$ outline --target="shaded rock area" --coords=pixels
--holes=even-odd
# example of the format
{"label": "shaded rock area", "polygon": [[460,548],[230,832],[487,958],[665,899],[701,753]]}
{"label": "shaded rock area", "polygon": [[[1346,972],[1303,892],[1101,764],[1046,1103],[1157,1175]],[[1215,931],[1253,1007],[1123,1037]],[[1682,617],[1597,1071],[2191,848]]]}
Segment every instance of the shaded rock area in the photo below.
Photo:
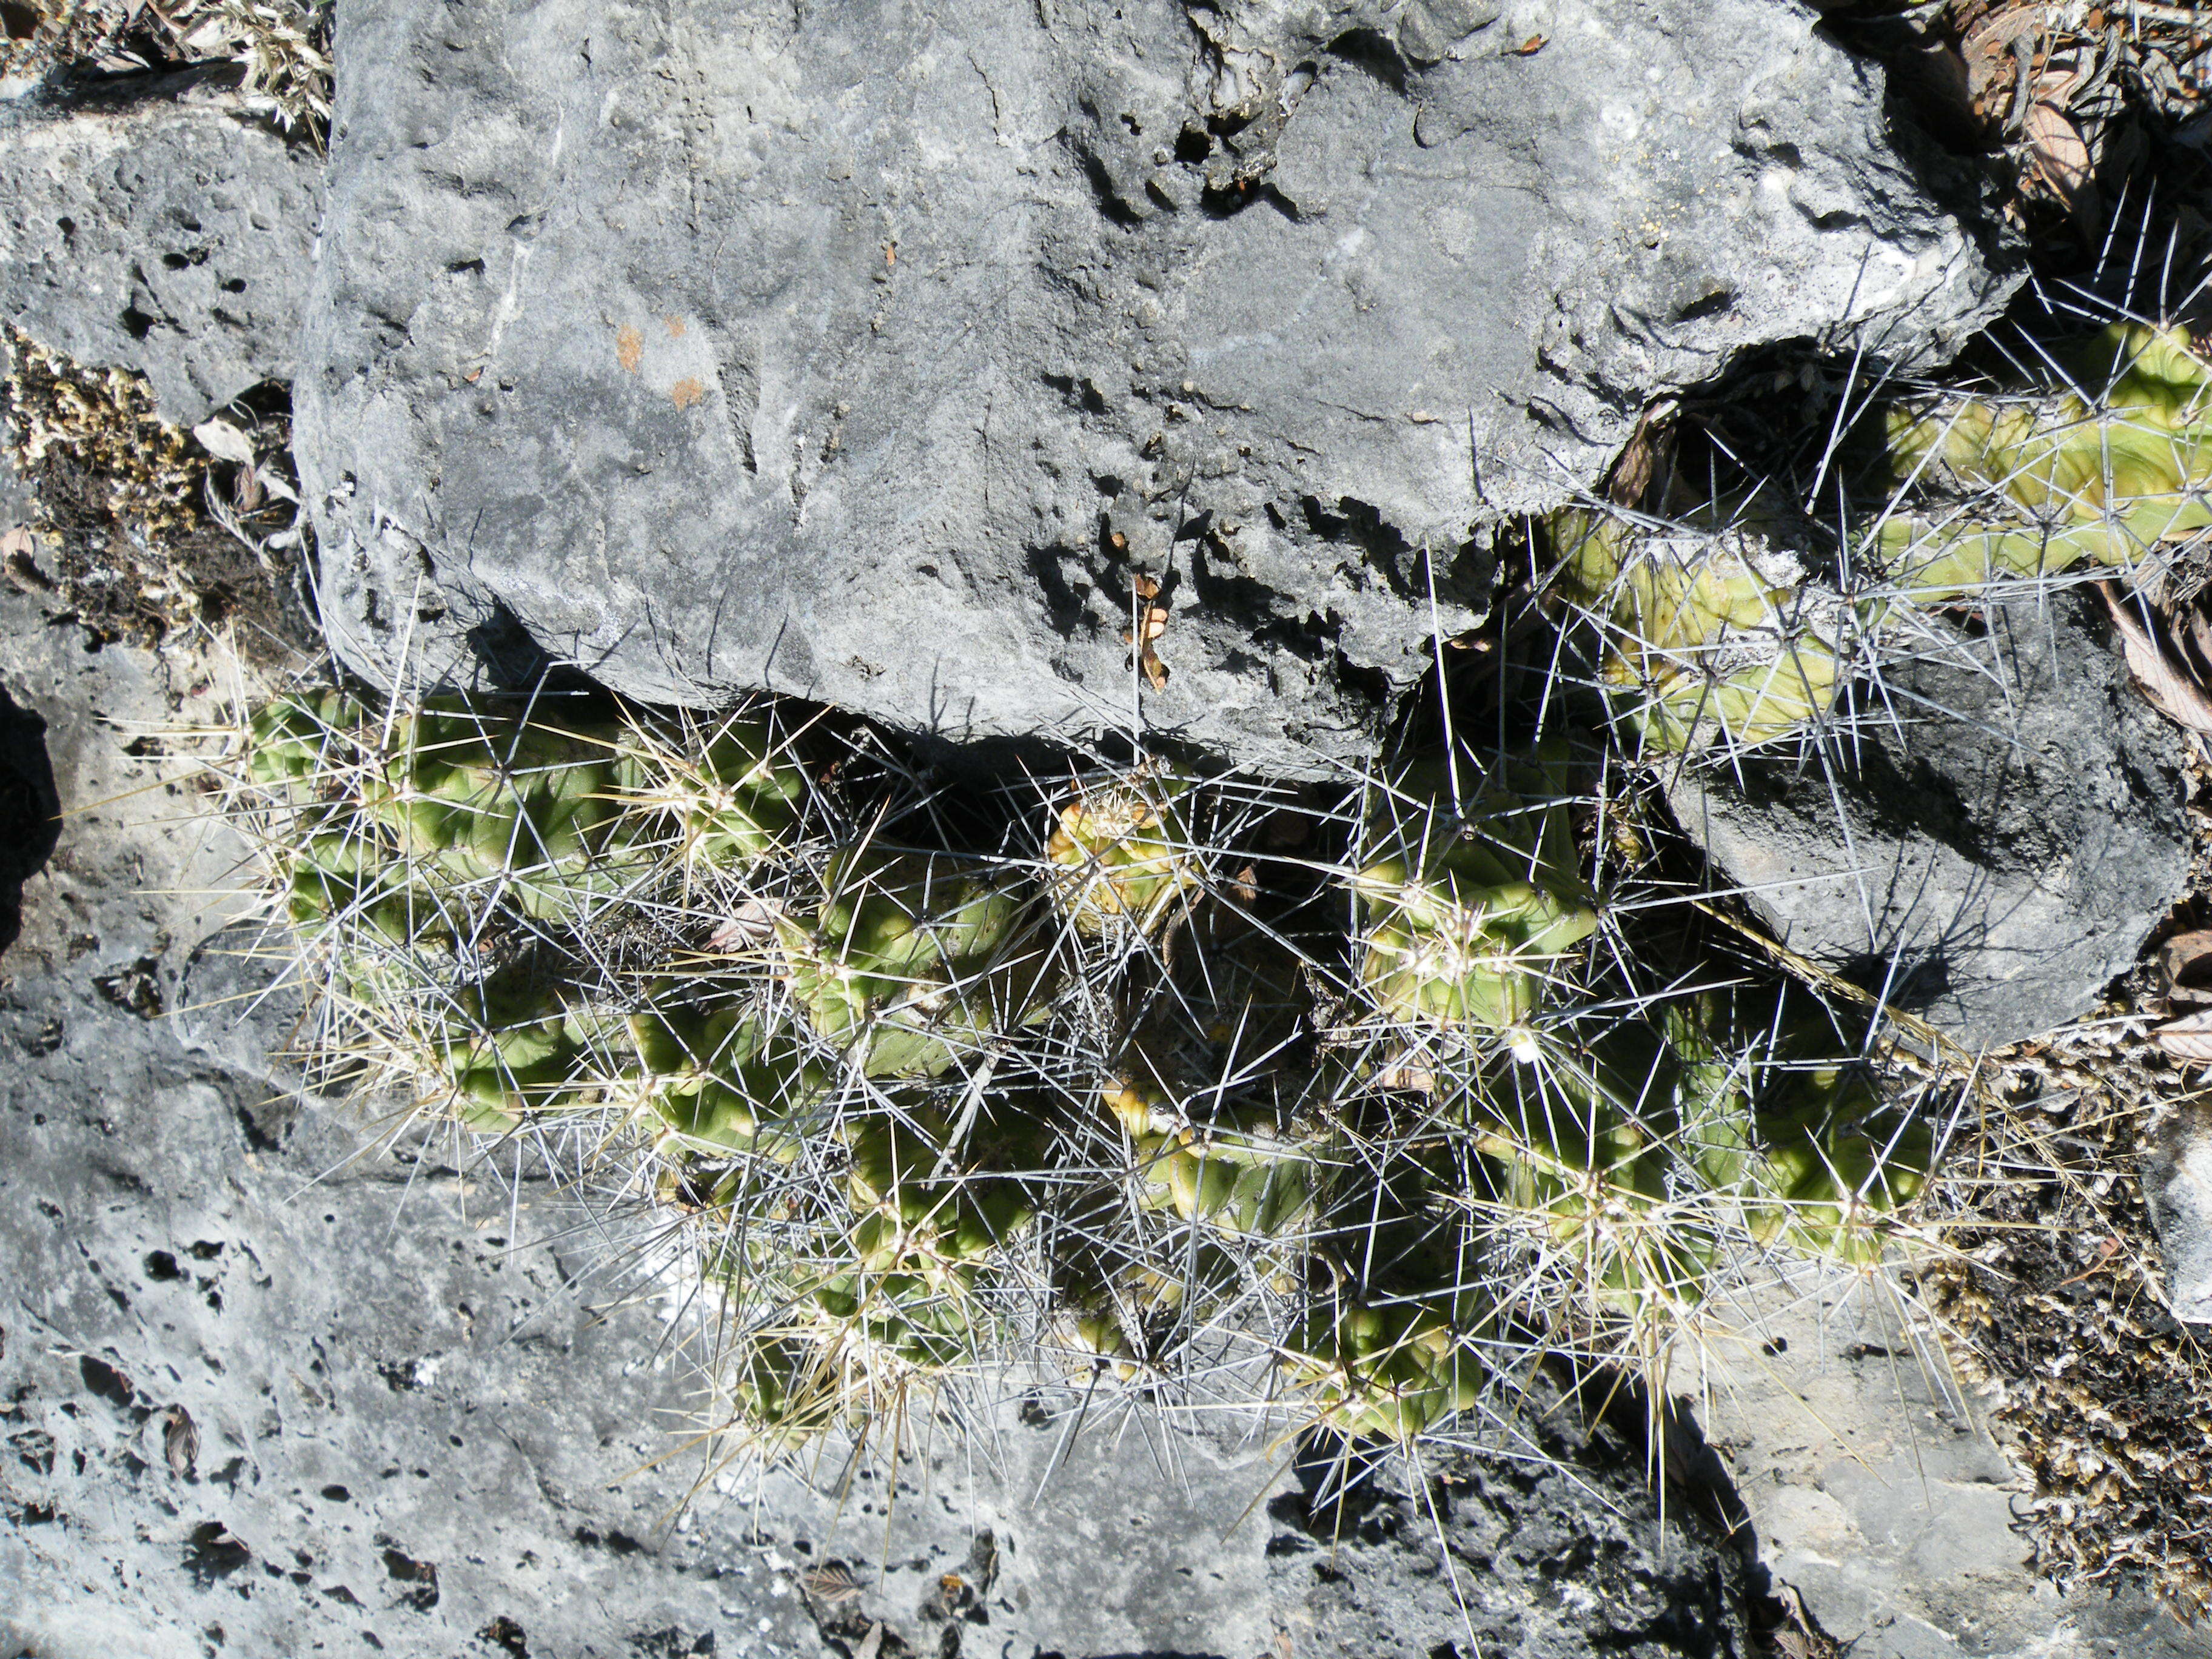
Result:
{"label": "shaded rock area", "polygon": [[1915,654],[1903,652],[1832,740],[1808,760],[1753,758],[1726,770],[1680,773],[1668,787],[1674,812],[1779,940],[1972,1044],[2002,1044],[2033,1036],[2087,1012],[2106,983],[2133,964],[2143,941],[2185,891],[2190,871],[2182,739],[2135,691],[2095,598],[2079,589],[1992,611],[1986,630],[1969,638],[1934,625]]}
{"label": "shaded rock area", "polygon": [[[1707,1494],[1670,1485],[1670,1514],[1663,1525],[1651,1511],[1640,1433],[1624,1434],[1540,1379],[1522,1457],[1432,1455],[1418,1471],[1395,1459],[1338,1498],[1334,1470],[1309,1470],[1304,1492],[1279,1498],[1270,1512],[1285,1528],[1269,1547],[1297,1655],[1500,1653],[1533,1659],[1596,1652],[1659,1659],[1665,1656],[1749,1656],[1759,1652],[1747,1616],[1746,1555]],[[1456,1587],[1456,1598],[1437,1595],[1439,1583]],[[1620,1399],[1620,1416],[1638,1410]]]}
{"label": "shaded rock area", "polygon": [[293,376],[296,334],[313,267],[313,241],[321,210],[322,158],[246,117],[223,76],[198,72],[131,81],[102,92],[0,101],[0,313],[39,343],[88,365],[130,367],[149,377],[165,421],[188,427],[257,384]]}
{"label": "shaded rock area", "polygon": [[[1439,632],[1462,632],[1488,603],[1488,523],[1590,485],[1651,395],[1716,374],[1747,347],[1807,337],[1906,362],[1942,356],[1992,314],[2009,289],[1888,139],[1880,75],[1815,33],[1814,15],[1784,0],[1450,0],[1201,6],[1173,0],[996,0],[958,9],[685,3],[650,13],[563,0],[456,9],[424,0],[343,0],[327,221],[295,392],[300,465],[321,537],[325,611],[338,652],[368,675],[469,673],[520,634],[629,695],[695,703],[762,685],[954,738],[1148,729],[1291,775],[1364,756]],[[1161,683],[1144,683],[1125,641],[1137,578],[1159,584]]]}

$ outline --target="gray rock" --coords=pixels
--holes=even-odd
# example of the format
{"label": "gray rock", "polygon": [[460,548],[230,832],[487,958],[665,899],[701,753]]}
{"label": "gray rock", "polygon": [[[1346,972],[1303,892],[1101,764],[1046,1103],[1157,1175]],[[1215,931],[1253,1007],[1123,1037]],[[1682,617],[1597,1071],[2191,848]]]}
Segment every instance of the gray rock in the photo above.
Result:
{"label": "gray rock", "polygon": [[11,460],[5,454],[0,454],[0,535],[22,526],[29,521],[31,507],[30,492]]}
{"label": "gray rock", "polygon": [[64,101],[41,95],[0,102],[0,312],[33,339],[87,364],[137,368],[150,379],[164,419],[187,427],[258,382],[292,377],[295,337],[312,271],[321,185],[320,158],[245,116],[237,95],[202,74],[134,84],[125,92]]}
{"label": "gray rock", "polygon": [[2188,1324],[2212,1324],[2212,1115],[2190,1109],[2164,1124],[2144,1175],[2144,1188],[2163,1253],[2168,1298],[2174,1317]]}
{"label": "gray rock", "polygon": [[[356,1118],[307,1097],[283,1057],[295,1016],[219,902],[240,849],[137,733],[172,717],[171,693],[204,691],[207,663],[117,647],[88,653],[76,629],[44,626],[31,599],[0,592],[0,690],[35,713],[67,825],[27,889],[23,936],[0,957],[0,1650],[63,1659],[366,1650],[436,1658],[696,1653],[828,1659],[811,1613],[843,1650],[967,1655],[1350,1655],[1428,1659],[1474,1629],[1486,1651],[1556,1658],[1742,1652],[1735,1558],[1674,1487],[1662,1528],[1633,1445],[1559,1408],[1501,1443],[1433,1455],[1424,1484],[1388,1469],[1344,1525],[1289,1484],[1270,1433],[1227,1437],[1046,1390],[999,1398],[969,1437],[910,1422],[912,1454],[895,1476],[835,1455],[761,1483],[717,1477],[683,1444],[700,1401],[667,1342],[684,1325],[594,1271],[635,1236],[591,1227],[535,1181],[513,1211],[491,1167],[456,1168],[419,1143],[392,1157],[364,1150]],[[1761,1563],[1864,1659],[1957,1655],[2199,1659],[2212,1649],[2134,1593],[2062,1597],[2031,1576],[2008,1511],[2019,1484],[1983,1442],[1936,1352],[1897,1334],[1889,1287],[1858,1276],[1731,1297],[1711,1352],[1711,1431],[1733,1462]]]}
{"label": "gray rock", "polygon": [[[1887,141],[1880,75],[1814,33],[1813,15],[1785,0],[1179,3],[1179,0],[994,0],[962,8],[708,3],[612,15],[586,0],[454,9],[421,0],[343,0],[329,216],[296,391],[298,455],[319,526],[325,613],[340,654],[369,676],[527,672],[530,640],[629,694],[695,703],[766,685],[955,738],[1147,728],[1291,774],[1364,754],[1438,629],[1463,629],[1487,604],[1488,529],[1500,514],[1553,504],[1596,477],[1651,394],[1715,374],[1748,346],[1807,336],[1918,362],[1951,350],[2009,290]],[[1124,638],[1136,572],[1163,584],[1164,690],[1142,687]]]}
{"label": "gray rock", "polygon": [[1856,720],[1807,760],[1756,759],[1724,770],[1680,772],[1668,785],[1675,815],[1782,942],[1976,1045],[2024,1039],[2087,1012],[2103,986],[2133,964],[2142,941],[2185,890],[2189,865],[2182,740],[2135,692],[2095,599],[2075,589],[1993,612],[1986,635],[1969,640],[1937,627],[1918,655],[1891,664]]}
{"label": "gray rock", "polygon": [[[1665,1520],[1656,1515],[1639,1441],[1586,1415],[1598,1398],[1567,1403],[1538,1378],[1540,1395],[1510,1449],[1479,1455],[1431,1454],[1418,1472],[1393,1459],[1338,1504],[1328,1473],[1273,1506],[1280,1530],[1270,1547],[1278,1594],[1289,1607],[1290,1653],[1336,1659],[1430,1659],[1437,1654],[1511,1654],[1518,1659],[1560,1659],[1588,1654],[1745,1659],[1755,1652],[1745,1613],[1747,1556],[1699,1495],[1670,1485]],[[1625,1416],[1638,1409],[1622,1398],[1613,1402]]]}
{"label": "gray rock", "polygon": [[278,1054],[293,1035],[295,1007],[264,996],[270,964],[244,956],[251,929],[201,938],[236,908],[206,897],[227,886],[239,848],[155,758],[132,758],[112,721],[138,730],[173,718],[167,674],[185,688],[206,665],[117,647],[88,653],[76,629],[42,626],[28,599],[0,594],[0,684],[40,713],[67,820],[58,848],[27,884],[23,930],[0,964],[0,1651],[54,1659],[357,1651],[422,1656],[744,1655],[763,1659],[828,1659],[800,1600],[750,1541],[750,1516],[727,1508],[670,1524],[699,1460],[631,1473],[678,1449],[669,1431],[696,1402],[651,1306],[597,1310],[584,1246],[534,1242],[562,1224],[558,1208],[526,1210],[520,1236],[491,1169],[457,1170],[420,1146],[380,1156],[346,1114],[301,1098]]}
{"label": "gray rock", "polygon": [[1922,1316],[1909,1282],[1801,1264],[1788,1275],[1748,1285],[1729,1298],[1725,1315],[1705,1330],[1693,1369],[1706,1381],[1697,1412],[1711,1443],[1735,1473],[1745,1541],[1770,1585],[1788,1585],[1826,1636],[1856,1659],[2204,1659],[2212,1650],[2212,1633],[2179,1622],[2138,1582],[2098,1583],[2064,1595],[2032,1570],[2030,1541],[2014,1527],[2018,1509],[2034,1496],[2034,1481],[2013,1467],[1994,1438],[1980,1397]]}

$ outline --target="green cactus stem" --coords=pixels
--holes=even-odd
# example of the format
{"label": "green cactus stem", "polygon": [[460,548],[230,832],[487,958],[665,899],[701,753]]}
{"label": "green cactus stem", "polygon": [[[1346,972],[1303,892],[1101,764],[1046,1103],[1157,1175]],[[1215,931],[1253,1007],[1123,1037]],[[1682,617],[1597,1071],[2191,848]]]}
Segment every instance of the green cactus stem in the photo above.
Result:
{"label": "green cactus stem", "polygon": [[1410,1443],[1480,1401],[1484,1368],[1461,1334],[1467,1328],[1455,1297],[1441,1292],[1418,1299],[1373,1301],[1351,1297],[1325,1299],[1310,1310],[1280,1355],[1285,1374],[1305,1395],[1307,1407],[1316,1423],[1352,1439]]}
{"label": "green cactus stem", "polygon": [[1031,888],[1008,873],[949,855],[853,850],[836,855],[823,876],[822,898],[811,910],[779,915],[774,926],[790,994],[820,1037],[846,1052],[866,1077],[916,1079],[940,1075],[963,1059],[977,1060],[991,1041],[1040,1017],[1055,978],[1048,933],[1038,926]]}
{"label": "green cactus stem", "polygon": [[1734,514],[1711,508],[1678,532],[1647,532],[1619,517],[1578,508],[1562,509],[1549,520],[1559,593],[1596,625],[1603,641],[1598,668],[1601,689],[1652,753],[1680,754],[1721,744],[1750,747],[1793,735],[1824,715],[1833,702],[1859,623],[1847,604],[1809,581],[1800,561],[1768,534],[1766,518],[1745,501]]}
{"label": "green cactus stem", "polygon": [[1178,800],[1192,787],[1188,781],[1143,770],[1104,786],[1089,788],[1060,810],[1044,849],[1047,875],[1055,905],[1082,934],[1097,938],[1118,925],[1151,934],[1202,884],[1203,869]]}
{"label": "green cactus stem", "polygon": [[2033,389],[2003,398],[1942,398],[1892,410],[1887,418],[1887,465],[1899,488],[1916,483],[1972,491],[2006,509],[2006,521],[1976,515],[1970,508],[1936,518],[1899,512],[1881,524],[1876,546],[1891,583],[1909,602],[1935,605],[1967,595],[1990,583],[2063,572],[2081,563],[2130,570],[2164,544],[2197,538],[2212,523],[2212,371],[2181,327],[2161,331],[2125,322],[2112,324],[2066,355],[2065,389]]}
{"label": "green cactus stem", "polygon": [[1557,750],[1532,750],[1507,759],[1479,781],[1469,768],[1466,794],[1456,812],[1443,763],[1425,762],[1402,773],[1380,799],[1364,859],[1350,883],[1366,920],[1358,981],[1371,1004],[1390,1019],[1500,1031],[1519,1027],[1534,1012],[1568,952],[1595,930],[1599,920],[1579,866],[1565,801],[1565,762]]}

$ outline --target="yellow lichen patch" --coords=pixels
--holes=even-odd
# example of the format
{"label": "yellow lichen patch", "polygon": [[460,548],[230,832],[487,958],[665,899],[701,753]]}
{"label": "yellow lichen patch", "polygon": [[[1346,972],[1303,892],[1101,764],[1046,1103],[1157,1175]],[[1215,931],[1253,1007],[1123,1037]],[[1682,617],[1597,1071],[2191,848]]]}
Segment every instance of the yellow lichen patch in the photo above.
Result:
{"label": "yellow lichen patch", "polygon": [[623,369],[633,374],[638,373],[641,366],[643,355],[643,337],[641,331],[634,325],[625,325],[617,331],[616,340],[617,359]]}
{"label": "yellow lichen patch", "polygon": [[671,388],[672,399],[677,410],[683,410],[702,400],[705,395],[705,388],[702,383],[695,377],[686,376],[677,380]]}

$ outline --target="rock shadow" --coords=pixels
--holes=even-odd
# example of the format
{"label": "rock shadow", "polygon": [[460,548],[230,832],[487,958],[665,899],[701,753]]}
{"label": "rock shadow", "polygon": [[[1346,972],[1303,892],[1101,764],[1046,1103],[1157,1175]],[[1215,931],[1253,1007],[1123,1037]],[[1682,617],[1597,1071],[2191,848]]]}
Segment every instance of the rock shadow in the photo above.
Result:
{"label": "rock shadow", "polygon": [[58,796],[46,742],[46,723],[35,711],[17,705],[4,689],[0,689],[0,954],[4,954],[20,935],[21,890],[25,883],[45,866],[58,845],[60,824]]}

